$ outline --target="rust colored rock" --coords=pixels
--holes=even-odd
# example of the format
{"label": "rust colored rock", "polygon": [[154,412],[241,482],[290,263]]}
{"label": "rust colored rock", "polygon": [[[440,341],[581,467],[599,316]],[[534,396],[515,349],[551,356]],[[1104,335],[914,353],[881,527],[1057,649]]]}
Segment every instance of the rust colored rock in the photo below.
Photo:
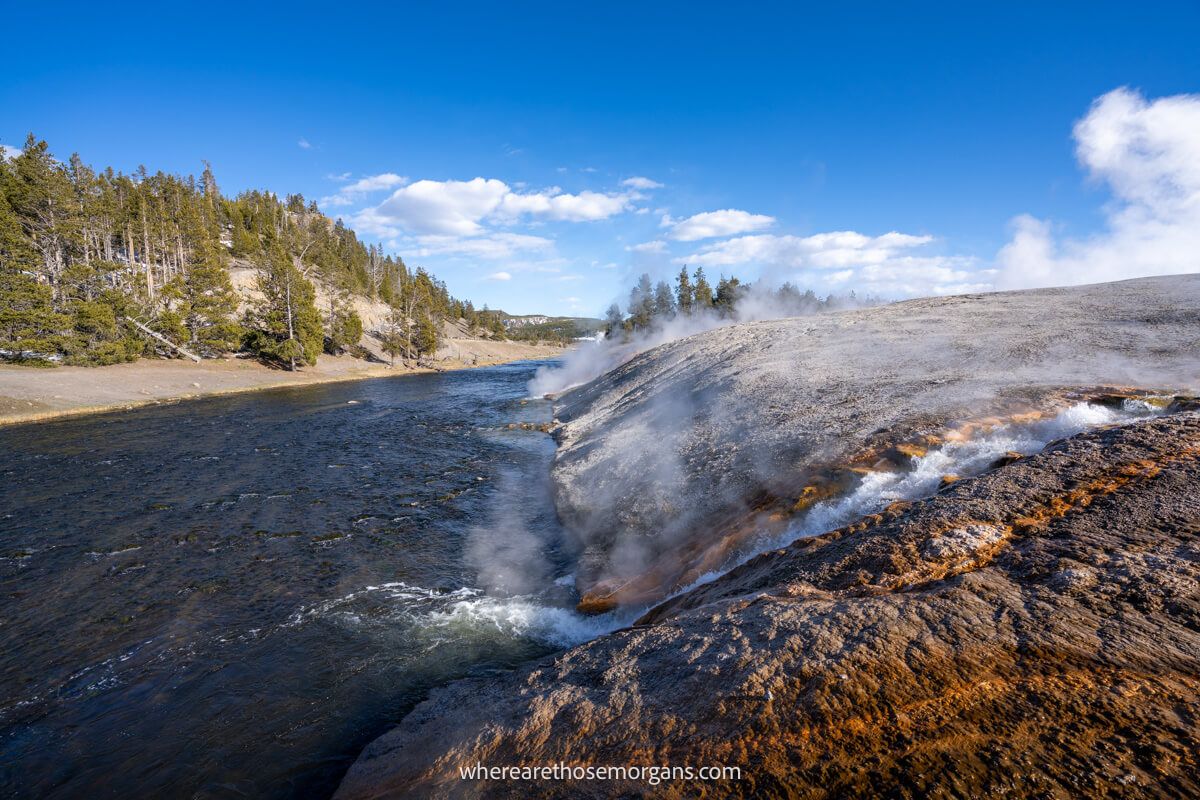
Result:
{"label": "rust colored rock", "polygon": [[1082,400],[1122,409],[1129,403],[1180,410],[1178,395],[1199,392],[1200,275],[1179,275],[1084,286],[921,299],[825,315],[735,325],[677,340],[636,356],[585,385],[564,393],[556,402],[558,450],[552,472],[556,509],[584,550],[575,573],[581,595],[590,594],[597,583],[634,581],[650,566],[683,554],[689,563],[663,574],[682,574],[735,526],[725,519],[732,511],[753,512],[752,499],[765,493],[790,502],[790,513],[801,513],[875,471],[902,469],[927,449],[976,439],[1004,425],[1039,423]]}
{"label": "rust colored rock", "polygon": [[[714,581],[657,607],[635,625],[503,676],[460,681],[438,690],[362,754],[336,795],[343,800],[388,797],[858,797],[1189,797],[1200,793],[1200,414],[1186,412],[1080,435],[876,517],[760,556]],[[741,767],[741,780],[724,782],[462,781],[458,768],[476,765],[725,765]]]}

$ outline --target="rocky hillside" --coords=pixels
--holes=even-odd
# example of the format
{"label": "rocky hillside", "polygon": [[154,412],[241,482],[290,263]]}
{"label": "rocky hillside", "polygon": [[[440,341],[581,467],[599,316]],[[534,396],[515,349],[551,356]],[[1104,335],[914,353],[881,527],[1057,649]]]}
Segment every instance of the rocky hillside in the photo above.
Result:
{"label": "rocky hillside", "polygon": [[[1200,795],[1200,412],[1193,397],[1200,377],[1200,275],[1085,287],[923,300],[821,317],[751,324],[701,334],[651,351],[560,399],[560,449],[553,470],[561,515],[579,540],[581,610],[642,609],[635,624],[508,675],[461,681],[439,690],[359,757],[338,797],[849,797],[889,791],[896,796],[1159,797]],[[736,782],[462,781],[458,769],[476,765],[735,765],[743,770]],[[883,501],[902,486],[923,498],[870,507],[847,502],[868,487]],[[776,537],[787,544],[752,554]]]}
{"label": "rocky hillside", "polygon": [[[1184,797],[1200,791],[1200,413],[1185,413],[1077,437],[1034,456],[952,486],[926,500],[760,557],[638,624],[502,678],[459,682],[438,691],[362,755],[342,785],[338,798],[421,797],[842,797],[887,794],[899,797]],[[644,782],[480,782],[460,780],[458,765],[561,764],[739,765],[743,779],[732,783],[666,783],[653,792]]]}

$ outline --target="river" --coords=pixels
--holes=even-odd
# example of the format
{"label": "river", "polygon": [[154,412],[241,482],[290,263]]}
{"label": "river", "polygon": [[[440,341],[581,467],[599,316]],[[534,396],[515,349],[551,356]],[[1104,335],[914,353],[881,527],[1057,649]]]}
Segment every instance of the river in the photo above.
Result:
{"label": "river", "polygon": [[461,676],[507,669],[586,637],[565,584],[571,559],[545,483],[554,443],[544,433],[508,428],[509,423],[549,421],[549,403],[524,399],[535,362],[474,370],[283,389],[0,429],[0,795],[21,797],[327,797],[362,747],[399,720],[429,689]]}

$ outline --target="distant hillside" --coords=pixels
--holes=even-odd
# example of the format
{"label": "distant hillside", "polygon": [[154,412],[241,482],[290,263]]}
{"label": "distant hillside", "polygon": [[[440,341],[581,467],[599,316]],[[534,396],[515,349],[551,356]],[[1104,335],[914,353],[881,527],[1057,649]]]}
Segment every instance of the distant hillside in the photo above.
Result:
{"label": "distant hillside", "polygon": [[491,312],[498,316],[509,338],[523,340],[568,341],[593,336],[603,328],[604,321],[596,318],[537,315],[512,315],[502,311]]}

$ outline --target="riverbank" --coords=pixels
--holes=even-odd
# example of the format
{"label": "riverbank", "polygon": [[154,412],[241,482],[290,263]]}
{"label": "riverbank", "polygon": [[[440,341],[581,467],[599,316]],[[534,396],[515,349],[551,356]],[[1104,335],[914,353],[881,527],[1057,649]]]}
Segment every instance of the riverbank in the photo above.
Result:
{"label": "riverbank", "polygon": [[277,388],[488,366],[516,361],[549,358],[562,354],[563,347],[506,341],[464,339],[448,341],[443,349],[447,357],[431,362],[433,366],[392,366],[346,356],[322,356],[315,366],[294,372],[270,367],[250,359],[228,358],[200,362],[149,359],[103,367],[70,367],[42,368],[0,365],[0,426],[202,397]]}

